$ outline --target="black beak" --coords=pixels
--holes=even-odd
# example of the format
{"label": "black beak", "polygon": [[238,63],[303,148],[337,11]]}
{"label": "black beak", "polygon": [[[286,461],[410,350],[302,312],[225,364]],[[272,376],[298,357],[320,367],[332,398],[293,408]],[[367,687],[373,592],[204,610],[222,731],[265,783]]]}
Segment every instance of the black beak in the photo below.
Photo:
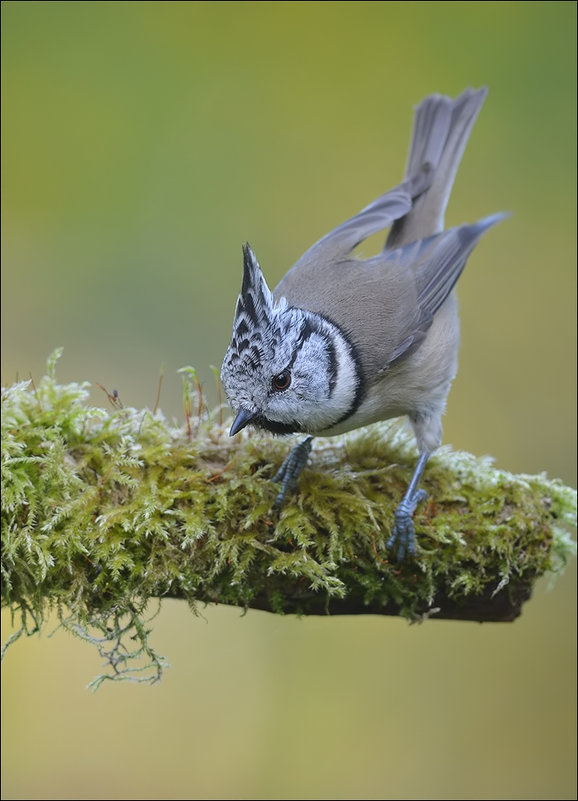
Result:
{"label": "black beak", "polygon": [[253,420],[257,415],[243,408],[241,408],[238,412],[234,420],[229,433],[229,436],[233,436],[241,430]]}

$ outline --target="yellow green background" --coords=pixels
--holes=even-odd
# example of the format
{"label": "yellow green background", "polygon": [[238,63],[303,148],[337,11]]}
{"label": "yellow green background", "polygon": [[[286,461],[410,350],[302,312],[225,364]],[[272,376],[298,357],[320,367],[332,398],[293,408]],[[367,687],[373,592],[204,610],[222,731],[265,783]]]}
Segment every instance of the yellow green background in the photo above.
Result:
{"label": "yellow green background", "polygon": [[[499,210],[513,211],[513,217],[489,233],[471,258],[459,286],[463,335],[460,369],[445,417],[445,441],[478,454],[493,454],[499,466],[517,472],[546,472],[575,486],[576,282],[575,224],[576,4],[569,2],[127,2],[7,2],[2,3],[3,113],[3,178],[2,380],[42,376],[48,353],[63,345],[59,379],[99,381],[130,406],[153,406],[161,364],[166,368],[161,408],[182,419],[179,367],[193,363],[213,398],[211,364],[219,365],[228,342],[241,273],[241,244],[249,239],[272,286],[313,241],[401,179],[414,105],[429,92],[456,94],[468,86],[489,85],[490,93],[470,141],[448,211],[447,224],[471,221]],[[153,644],[172,664],[159,686],[106,685],[94,696],[83,687],[101,669],[93,649],[61,632],[16,643],[3,663],[3,797],[7,799],[396,798],[575,798],[575,567],[551,588],[545,579],[515,624],[429,622],[419,626],[379,617],[299,620],[211,607],[196,618],[183,603],[165,602],[154,625]]]}

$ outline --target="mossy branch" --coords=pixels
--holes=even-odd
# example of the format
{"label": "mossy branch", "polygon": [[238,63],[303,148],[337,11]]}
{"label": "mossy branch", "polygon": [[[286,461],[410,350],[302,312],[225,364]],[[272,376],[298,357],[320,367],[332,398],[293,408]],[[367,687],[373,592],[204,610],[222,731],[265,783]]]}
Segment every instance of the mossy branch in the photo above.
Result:
{"label": "mossy branch", "polygon": [[430,461],[423,483],[430,497],[415,515],[419,549],[417,557],[397,565],[385,548],[396,506],[407,484],[415,458],[410,436],[398,422],[317,443],[310,464],[301,477],[300,491],[275,519],[271,508],[278,488],[269,480],[288,451],[287,441],[247,433],[231,441],[217,411],[207,412],[193,370],[185,370],[185,426],[170,425],[161,413],[121,407],[117,394],[111,394],[112,412],[89,406],[87,384],[58,385],[54,372],[58,351],[49,362],[48,375],[36,386],[26,381],[2,390],[2,600],[19,620],[18,634],[36,632],[54,608],[65,628],[95,644],[112,669],[104,678],[126,678],[143,669],[142,681],[158,678],[163,662],[148,644],[147,604],[154,598],[182,598],[191,604],[222,603],[279,613],[320,614],[398,614],[413,620],[428,617],[479,620],[514,620],[540,574],[560,571],[574,548],[568,532],[576,523],[576,492],[543,476],[516,476],[493,468],[490,461],[444,448]]}

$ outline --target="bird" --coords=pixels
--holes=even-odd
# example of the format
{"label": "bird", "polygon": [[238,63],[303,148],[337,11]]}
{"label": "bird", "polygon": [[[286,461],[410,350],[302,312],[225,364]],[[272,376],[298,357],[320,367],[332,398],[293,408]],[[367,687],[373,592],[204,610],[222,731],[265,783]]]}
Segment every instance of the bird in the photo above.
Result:
{"label": "bird", "polygon": [[[456,374],[460,327],[455,286],[471,253],[484,234],[507,215],[493,214],[470,224],[444,229],[445,211],[465,146],[488,91],[467,89],[454,99],[438,94],[429,95],[416,106],[404,180],[323,237],[305,252],[271,292],[250,244],[243,245],[243,279],[235,310],[232,337],[221,366],[221,380],[234,415],[230,437],[249,425],[279,435],[302,433],[308,436],[289,453],[273,480],[282,484],[274,505],[279,511],[308,461],[314,437],[332,436],[395,417],[407,417],[413,429],[419,455],[408,488],[397,506],[386,546],[399,561],[416,555],[414,512],[427,493],[418,487],[430,456],[442,442],[442,418],[451,384]],[[368,237],[385,230],[383,250],[370,258],[359,258],[353,251]]]}

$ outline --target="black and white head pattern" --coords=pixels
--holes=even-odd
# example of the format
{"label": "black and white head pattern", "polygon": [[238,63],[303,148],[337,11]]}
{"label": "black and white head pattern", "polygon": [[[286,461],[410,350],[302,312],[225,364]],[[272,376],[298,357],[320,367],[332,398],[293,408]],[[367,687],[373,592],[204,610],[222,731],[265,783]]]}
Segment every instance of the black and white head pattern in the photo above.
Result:
{"label": "black and white head pattern", "polygon": [[290,306],[284,298],[275,299],[268,287],[253,251],[248,244],[243,247],[244,265],[242,288],[237,302],[231,343],[223,361],[221,379],[231,406],[237,415],[232,434],[248,423],[279,434],[302,432],[314,434],[330,428],[351,414],[359,403],[361,378],[352,347],[338,327],[321,315]]}

